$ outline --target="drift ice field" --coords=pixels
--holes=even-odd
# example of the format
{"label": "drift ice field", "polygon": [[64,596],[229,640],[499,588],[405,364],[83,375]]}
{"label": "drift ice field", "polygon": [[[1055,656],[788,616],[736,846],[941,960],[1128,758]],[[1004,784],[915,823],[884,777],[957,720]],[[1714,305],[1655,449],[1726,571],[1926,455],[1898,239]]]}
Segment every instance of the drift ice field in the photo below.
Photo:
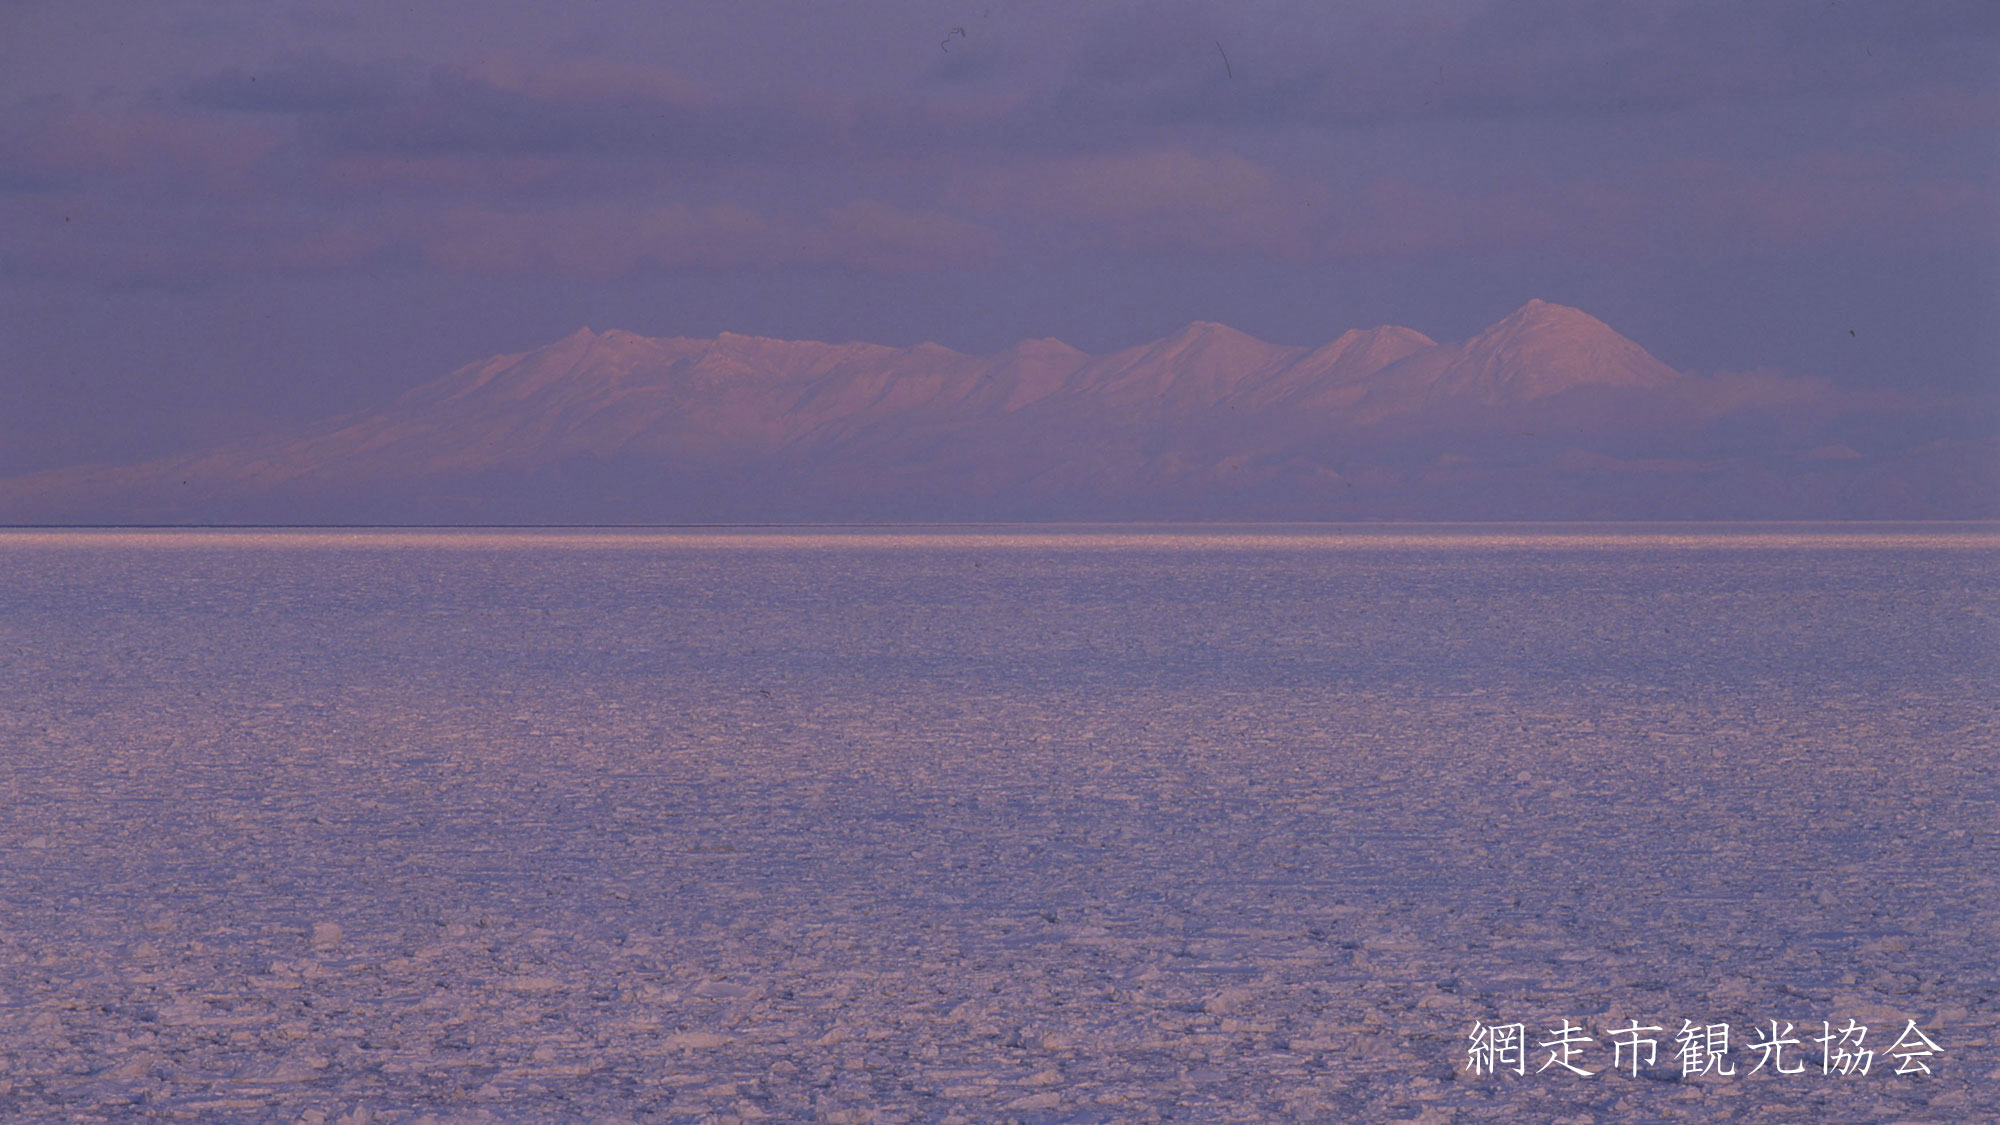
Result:
{"label": "drift ice field", "polygon": [[[1987,525],[991,529],[648,531],[0,532],[0,1119],[31,1121],[934,1121],[1971,1120],[2000,1115],[2000,745],[2000,532]],[[1731,1029],[1719,1066],[1689,1074],[1676,1053],[1682,1025]],[[1867,1025],[1870,1070],[1825,1068],[1818,1034]],[[1480,1066],[1475,1028],[1524,1027],[1525,1066]],[[1614,1030],[1660,1026],[1653,1060],[1614,1058]],[[1572,1073],[1537,1045],[1568,1023],[1589,1039]],[[1888,1048],[1907,1027],[1936,1047],[1905,1074]],[[1797,1041],[1761,1070],[1753,1041]]]}

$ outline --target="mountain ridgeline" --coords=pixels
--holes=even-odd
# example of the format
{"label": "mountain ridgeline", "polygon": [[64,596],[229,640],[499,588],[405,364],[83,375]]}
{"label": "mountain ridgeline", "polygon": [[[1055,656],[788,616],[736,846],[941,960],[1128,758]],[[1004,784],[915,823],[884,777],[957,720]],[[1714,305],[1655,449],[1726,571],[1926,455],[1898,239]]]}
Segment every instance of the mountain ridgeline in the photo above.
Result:
{"label": "mountain ridgeline", "polygon": [[1318,348],[1274,346],[1218,323],[1197,322],[1162,340],[1095,357],[1049,338],[974,357],[930,343],[909,347],[788,341],[727,334],[714,339],[656,338],[586,329],[532,352],[492,357],[415,388],[388,405],[236,445],[129,466],[85,466],[0,481],[0,520],[12,523],[655,523],[867,520],[1936,518],[1992,515],[1993,441],[1936,433],[1910,404],[1772,374],[1702,376],[1678,373],[1586,312],[1535,300],[1469,340],[1447,345],[1400,326],[1350,331]]}

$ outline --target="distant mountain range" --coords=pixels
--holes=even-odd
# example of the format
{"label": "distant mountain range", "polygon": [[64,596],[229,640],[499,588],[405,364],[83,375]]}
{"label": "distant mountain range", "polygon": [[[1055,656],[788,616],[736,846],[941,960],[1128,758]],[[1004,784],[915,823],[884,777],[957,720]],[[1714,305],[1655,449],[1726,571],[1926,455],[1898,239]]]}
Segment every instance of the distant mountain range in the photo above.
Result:
{"label": "distant mountain range", "polygon": [[2000,515],[2000,456],[1993,437],[1951,404],[1890,392],[1839,391],[1814,380],[1763,374],[1701,376],[1676,372],[1586,312],[1535,300],[1462,344],[1443,344],[1400,326],[1351,331],[1316,349],[1272,345],[1220,324],[1198,322],[1153,343],[1095,357],[1048,338],[973,357],[928,342],[911,348],[776,340],[727,334],[714,339],[655,338],[585,329],[533,352],[492,357],[415,388],[392,403],[270,437],[134,465],[77,467],[0,480],[0,523],[654,523],[860,520],[1978,518]]}

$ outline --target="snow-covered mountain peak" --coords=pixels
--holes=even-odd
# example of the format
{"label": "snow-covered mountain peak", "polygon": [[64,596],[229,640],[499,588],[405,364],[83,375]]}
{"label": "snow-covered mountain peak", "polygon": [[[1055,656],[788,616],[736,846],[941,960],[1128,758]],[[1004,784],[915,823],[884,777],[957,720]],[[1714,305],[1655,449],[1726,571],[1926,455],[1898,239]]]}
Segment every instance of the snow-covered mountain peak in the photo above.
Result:
{"label": "snow-covered mountain peak", "polygon": [[1260,344],[1264,342],[1230,326],[1215,321],[1197,320],[1189,323],[1161,342],[1170,345],[1214,344],[1218,343],[1229,344],[1244,342]]}
{"label": "snow-covered mountain peak", "polygon": [[1445,388],[1483,387],[1483,398],[1536,399],[1582,385],[1645,387],[1661,385],[1677,377],[1675,372],[1603,322],[1580,310],[1535,298],[1462,345],[1453,378],[1444,380]]}
{"label": "snow-covered mountain peak", "polygon": [[1087,353],[1053,336],[1020,341],[1006,351],[1012,354],[1040,359],[1057,358],[1077,358],[1086,357]]}
{"label": "snow-covered mountain peak", "polygon": [[1604,334],[1616,336],[1616,332],[1602,321],[1579,309],[1538,299],[1532,299],[1484,331],[1481,336],[1508,336],[1526,332],[1587,335]]}

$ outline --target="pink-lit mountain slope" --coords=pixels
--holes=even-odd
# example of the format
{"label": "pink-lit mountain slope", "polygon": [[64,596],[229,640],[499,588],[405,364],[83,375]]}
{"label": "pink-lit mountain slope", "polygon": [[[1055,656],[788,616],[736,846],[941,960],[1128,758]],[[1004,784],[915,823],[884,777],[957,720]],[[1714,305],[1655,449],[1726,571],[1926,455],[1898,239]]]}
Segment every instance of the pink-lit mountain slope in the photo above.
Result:
{"label": "pink-lit mountain slope", "polygon": [[942,518],[1684,518],[1976,514],[1994,454],[1975,434],[1925,442],[1870,436],[1865,418],[1882,410],[1804,379],[1680,375],[1589,314],[1534,300],[1471,339],[1449,346],[1399,326],[1346,332],[1317,349],[1272,345],[1220,324],[1196,322],[1162,340],[1095,357],[1050,339],[973,357],[928,342],[911,348],[775,340],[729,334],[704,341],[585,330],[532,352],[492,357],[415,388],[390,404],[267,439],[130,466],[87,466],[0,481],[0,522],[638,522]]}

